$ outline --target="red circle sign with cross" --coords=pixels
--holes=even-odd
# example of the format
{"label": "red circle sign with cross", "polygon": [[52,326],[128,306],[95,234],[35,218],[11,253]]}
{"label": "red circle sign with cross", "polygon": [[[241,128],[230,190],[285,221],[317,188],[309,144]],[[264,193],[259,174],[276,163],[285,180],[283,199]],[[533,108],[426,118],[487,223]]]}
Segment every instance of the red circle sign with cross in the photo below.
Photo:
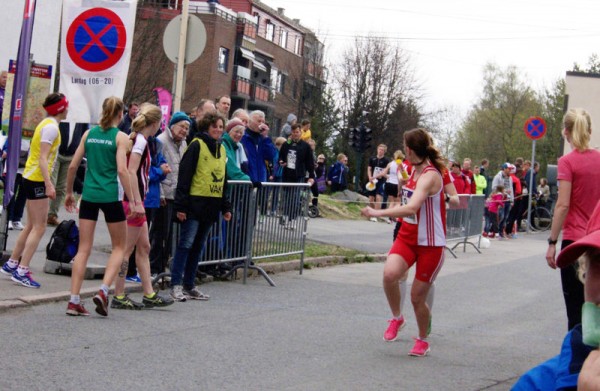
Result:
{"label": "red circle sign with cross", "polygon": [[547,129],[545,121],[540,117],[531,117],[525,121],[524,129],[526,136],[532,140],[536,140],[542,138],[546,133],[546,129]]}
{"label": "red circle sign with cross", "polygon": [[87,71],[96,72],[105,70],[113,66],[122,58],[126,45],[126,29],[120,17],[111,10],[104,8],[92,8],[77,16],[67,30],[66,41],[66,46],[69,56],[75,65]]}

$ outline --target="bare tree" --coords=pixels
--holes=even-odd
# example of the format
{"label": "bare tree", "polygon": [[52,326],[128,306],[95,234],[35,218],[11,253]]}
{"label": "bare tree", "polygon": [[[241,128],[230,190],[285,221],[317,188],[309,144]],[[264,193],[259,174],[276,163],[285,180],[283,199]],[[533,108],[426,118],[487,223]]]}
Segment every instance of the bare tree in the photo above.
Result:
{"label": "bare tree", "polygon": [[[411,66],[409,54],[397,44],[381,37],[370,36],[365,38],[356,38],[353,45],[345,50],[338,65],[335,69],[334,80],[337,86],[339,95],[338,102],[341,112],[343,123],[348,127],[358,126],[362,112],[367,111],[368,126],[372,131],[373,145],[380,143],[392,144],[395,149],[400,144],[402,131],[408,130],[398,127],[408,112],[417,117],[416,121],[411,120],[406,122],[418,123],[420,118],[419,111],[420,89]],[[343,143],[347,145],[349,134],[347,129],[339,133]]]}
{"label": "bare tree", "polygon": [[171,84],[173,65],[163,51],[162,39],[164,30],[168,20],[161,18],[161,13],[165,11],[159,2],[142,2],[138,4],[138,10],[136,14],[135,31],[127,84],[124,96],[124,102],[139,101],[153,101],[153,89],[160,86],[169,88]]}
{"label": "bare tree", "polygon": [[456,106],[447,106],[434,110],[426,115],[425,127],[430,131],[434,138],[437,146],[440,150],[443,156],[457,159],[460,157],[454,155],[454,150],[458,132],[461,129],[463,120],[461,116],[460,111]]}

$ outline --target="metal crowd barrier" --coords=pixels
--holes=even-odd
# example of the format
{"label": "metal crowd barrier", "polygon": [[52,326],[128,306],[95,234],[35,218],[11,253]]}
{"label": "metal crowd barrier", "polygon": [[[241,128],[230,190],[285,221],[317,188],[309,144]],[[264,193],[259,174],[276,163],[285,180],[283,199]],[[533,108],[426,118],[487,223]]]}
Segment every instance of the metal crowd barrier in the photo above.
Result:
{"label": "metal crowd barrier", "polygon": [[[230,276],[238,270],[243,269],[243,283],[247,282],[248,270],[254,270],[264,277],[271,286],[275,286],[274,282],[262,268],[255,264],[257,260],[289,255],[301,254],[300,274],[302,274],[304,259],[304,249],[306,240],[310,186],[305,183],[262,183],[261,188],[253,188],[250,181],[228,181],[229,198],[232,204],[232,218],[228,223],[221,218],[214,224],[209,233],[206,244],[200,258],[200,266],[230,264],[231,268],[224,277]],[[172,256],[174,256],[179,237],[179,224],[174,223]]]}
{"label": "metal crowd barrier", "polygon": [[[485,199],[485,195],[459,195],[460,202],[459,206],[448,208],[446,218],[446,237],[447,241],[459,240],[453,247],[445,246],[456,259],[457,257],[454,251],[458,246],[463,245],[463,252],[466,252],[466,246],[471,245],[480,254],[479,243],[483,229]],[[476,236],[476,243],[470,240]]]}

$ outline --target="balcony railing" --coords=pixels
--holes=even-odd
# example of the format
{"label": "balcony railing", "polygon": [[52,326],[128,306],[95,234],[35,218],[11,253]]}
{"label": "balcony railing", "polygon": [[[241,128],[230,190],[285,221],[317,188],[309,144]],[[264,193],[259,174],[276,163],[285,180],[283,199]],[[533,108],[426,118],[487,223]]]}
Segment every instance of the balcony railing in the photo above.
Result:
{"label": "balcony railing", "polygon": [[257,102],[261,102],[268,103],[273,101],[273,97],[268,86],[265,86],[244,78],[236,75],[232,81],[232,95],[236,96],[240,96]]}
{"label": "balcony railing", "polygon": [[262,102],[268,102],[272,101],[270,94],[269,88],[254,83],[253,88],[252,98],[257,101]]}
{"label": "balcony railing", "polygon": [[232,95],[240,95],[250,97],[251,93],[251,87],[252,83],[250,80],[237,76],[236,75],[232,81]]}

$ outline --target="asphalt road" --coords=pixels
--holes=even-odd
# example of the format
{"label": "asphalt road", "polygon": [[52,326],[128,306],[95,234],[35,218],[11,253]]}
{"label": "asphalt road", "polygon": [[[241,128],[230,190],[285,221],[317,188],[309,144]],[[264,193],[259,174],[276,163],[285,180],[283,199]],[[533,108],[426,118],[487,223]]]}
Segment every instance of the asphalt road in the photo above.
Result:
{"label": "asphalt road", "polygon": [[[437,281],[430,355],[424,358],[414,358],[407,355],[417,330],[410,303],[405,311],[408,323],[399,342],[387,343],[381,339],[390,314],[381,287],[382,263],[367,263],[306,270],[303,275],[293,272],[275,274],[276,288],[270,287],[262,278],[252,279],[245,286],[240,282],[213,282],[200,287],[213,298],[207,302],[178,303],[166,309],[135,312],[112,310],[107,318],[96,316],[73,318],[65,316],[66,302],[45,304],[0,313],[0,327],[3,331],[0,390],[159,390],[507,390],[526,369],[558,353],[566,327],[559,273],[548,268],[544,262],[545,236],[530,235],[510,242],[495,242],[480,255],[469,249],[457,259],[448,257]],[[368,243],[364,251],[385,252],[391,237],[388,225],[363,222],[361,232],[355,233],[351,222],[324,222],[309,222],[309,231],[327,242],[328,223],[337,226],[338,235],[356,243]]]}

